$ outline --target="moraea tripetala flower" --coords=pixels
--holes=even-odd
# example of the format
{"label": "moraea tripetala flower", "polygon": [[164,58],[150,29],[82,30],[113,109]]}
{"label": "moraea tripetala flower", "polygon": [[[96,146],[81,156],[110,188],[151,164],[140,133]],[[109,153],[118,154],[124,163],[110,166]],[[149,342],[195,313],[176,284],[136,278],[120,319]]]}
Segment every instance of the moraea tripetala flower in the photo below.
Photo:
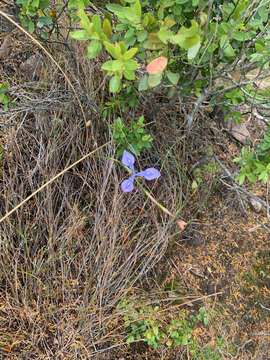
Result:
{"label": "moraea tripetala flower", "polygon": [[134,187],[133,182],[134,178],[137,176],[141,176],[145,178],[147,180],[152,180],[157,178],[160,176],[160,172],[157,169],[153,168],[149,168],[143,171],[136,173],[134,168],[135,158],[133,155],[125,150],[122,157],[122,163],[131,169],[132,173],[132,174],[129,179],[123,181],[121,185],[121,188],[123,192],[128,192],[132,191]]}

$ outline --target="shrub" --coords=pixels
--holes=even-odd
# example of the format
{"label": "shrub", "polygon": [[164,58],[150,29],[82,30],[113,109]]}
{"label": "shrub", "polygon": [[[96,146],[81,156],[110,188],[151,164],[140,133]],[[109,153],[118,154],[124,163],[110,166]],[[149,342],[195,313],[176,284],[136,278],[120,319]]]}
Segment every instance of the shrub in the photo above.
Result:
{"label": "shrub", "polygon": [[[245,104],[257,109],[260,113],[269,111],[269,89],[258,90],[255,83],[265,77],[270,64],[268,55],[270,46],[268,19],[270,4],[265,0],[231,0],[227,1],[183,0],[121,0],[119,4],[106,2],[100,15],[89,11],[90,0],[70,0],[68,3],[69,15],[77,28],[70,34],[72,38],[82,41],[87,41],[87,55],[89,59],[97,58],[102,52],[106,53],[107,60],[100,65],[109,78],[109,91],[120,95],[131,84],[140,92],[150,92],[157,87],[173,101],[180,103],[188,134],[191,129],[199,108],[210,108],[217,105],[226,110],[226,118],[231,117],[238,122],[242,121],[241,107]],[[34,29],[34,22],[39,29],[46,28],[50,32],[53,20],[50,14],[48,1],[34,1],[16,0],[21,6],[21,19],[31,33]],[[266,181],[268,158],[261,159],[261,155],[257,154],[255,168],[259,164],[259,173],[248,172],[242,168],[239,182],[243,181],[245,172],[247,179],[254,181],[254,176]],[[258,69],[258,73],[252,80],[246,76],[253,69]]]}

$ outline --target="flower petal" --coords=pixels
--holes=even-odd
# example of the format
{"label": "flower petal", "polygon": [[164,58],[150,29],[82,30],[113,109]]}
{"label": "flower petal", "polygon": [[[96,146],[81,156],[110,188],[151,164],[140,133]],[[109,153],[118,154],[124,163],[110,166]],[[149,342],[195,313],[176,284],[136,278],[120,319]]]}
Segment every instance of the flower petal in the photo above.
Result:
{"label": "flower petal", "polygon": [[135,162],[135,158],[132,154],[125,150],[124,150],[122,158],[122,160],[121,160],[123,164],[131,168],[131,164],[132,166]]}
{"label": "flower petal", "polygon": [[133,178],[129,178],[129,179],[123,181],[121,185],[121,188],[123,192],[128,192],[132,191],[134,187],[133,182]]}
{"label": "flower petal", "polygon": [[161,174],[160,173],[157,169],[153,168],[149,168],[145,170],[136,174],[136,176],[142,176],[147,180],[152,180],[157,178],[160,177]]}

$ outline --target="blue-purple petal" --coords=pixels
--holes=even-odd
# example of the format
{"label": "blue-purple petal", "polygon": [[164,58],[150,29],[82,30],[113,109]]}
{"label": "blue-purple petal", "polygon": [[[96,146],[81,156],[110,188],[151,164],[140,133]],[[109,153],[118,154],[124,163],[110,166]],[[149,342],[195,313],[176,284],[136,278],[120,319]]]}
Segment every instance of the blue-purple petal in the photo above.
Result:
{"label": "blue-purple petal", "polygon": [[134,175],[138,176],[142,176],[147,180],[152,180],[157,178],[160,177],[161,174],[160,173],[157,169],[153,168],[149,168],[145,170]]}
{"label": "blue-purple petal", "polygon": [[132,169],[132,165],[134,165],[135,161],[135,157],[130,153],[128,151],[124,150],[122,158],[122,163]]}
{"label": "blue-purple petal", "polygon": [[121,188],[123,192],[128,192],[132,191],[134,187],[133,182],[133,178],[129,178],[129,179],[123,181],[121,185]]}

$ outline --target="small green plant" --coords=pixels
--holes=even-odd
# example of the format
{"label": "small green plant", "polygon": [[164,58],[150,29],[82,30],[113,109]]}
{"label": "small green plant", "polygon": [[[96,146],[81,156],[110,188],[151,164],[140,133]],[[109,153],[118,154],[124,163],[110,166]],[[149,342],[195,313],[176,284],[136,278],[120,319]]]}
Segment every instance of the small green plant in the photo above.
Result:
{"label": "small green plant", "polygon": [[196,168],[193,172],[193,180],[191,186],[192,189],[194,190],[198,188],[201,183],[205,180],[206,180],[209,175],[215,175],[218,173],[219,169],[217,164],[213,161],[210,161],[201,168]]}
{"label": "small green plant", "polygon": [[262,143],[256,148],[254,152],[250,151],[243,147],[242,150],[242,156],[234,159],[234,162],[241,163],[241,168],[240,173],[236,178],[240,185],[242,185],[247,177],[250,182],[254,182],[258,179],[263,181],[266,184],[270,176],[270,126],[268,126],[268,132],[264,135],[264,139]]}
{"label": "small green plant", "polygon": [[22,25],[32,34],[36,28],[39,32],[41,37],[44,39],[48,39],[50,33],[53,29],[57,18],[57,13],[62,10],[63,6],[60,2],[54,4],[47,0],[17,0],[16,4],[20,6],[20,11],[19,15]]}
{"label": "small green plant", "polygon": [[[209,347],[202,349],[196,342],[193,334],[196,326],[203,324],[204,326],[208,326],[210,318],[213,318],[207,312],[205,307],[201,307],[198,314],[188,316],[184,313],[179,313],[166,327],[166,321],[165,317],[158,306],[153,307],[150,305],[140,305],[126,299],[123,299],[118,306],[118,310],[122,312],[124,311],[124,322],[125,326],[128,330],[127,343],[131,343],[137,341],[144,341],[150,346],[154,347],[155,349],[163,345],[167,345],[168,347],[181,345],[188,347],[190,358],[194,360],[198,359],[207,360],[205,359],[217,360],[221,359],[221,357],[214,348],[209,348]],[[224,345],[223,339],[216,337],[216,345],[217,349],[222,349]]]}
{"label": "small green plant", "polygon": [[102,114],[104,118],[108,118],[110,114],[111,115],[114,115],[119,114],[122,112],[126,112],[129,108],[134,107],[138,105],[138,101],[137,97],[136,92],[133,86],[128,83],[127,83],[123,85],[123,92],[119,93],[117,97],[110,97],[108,101],[105,102],[105,104],[100,104],[99,106],[102,111]]}
{"label": "small green plant", "polygon": [[164,341],[166,337],[165,333],[161,331],[162,325],[158,313],[159,307],[146,306],[136,310],[135,304],[131,302],[124,298],[118,306],[118,311],[125,311],[124,320],[126,329],[127,328],[131,330],[128,334],[127,343],[131,343],[137,340],[145,341],[149,345],[155,348],[159,347]]}
{"label": "small green plant", "polygon": [[151,146],[152,139],[151,135],[147,134],[145,130],[146,125],[144,122],[144,118],[142,115],[137,122],[131,121],[130,126],[124,125],[120,117],[116,119],[111,127],[113,134],[113,139],[118,149],[117,152],[117,156],[120,156],[124,150],[128,150],[134,154],[138,156],[143,148],[150,148]]}
{"label": "small green plant", "polygon": [[202,175],[201,170],[200,168],[196,168],[193,172],[193,178],[194,176],[191,186],[193,190],[194,190],[198,188],[199,184],[203,182],[203,177],[202,179],[203,173]]}
{"label": "small green plant", "polygon": [[7,92],[9,89],[10,85],[7,81],[6,83],[0,84],[0,104],[2,104],[5,111],[8,110],[8,105],[12,103],[11,102],[9,94]]}

